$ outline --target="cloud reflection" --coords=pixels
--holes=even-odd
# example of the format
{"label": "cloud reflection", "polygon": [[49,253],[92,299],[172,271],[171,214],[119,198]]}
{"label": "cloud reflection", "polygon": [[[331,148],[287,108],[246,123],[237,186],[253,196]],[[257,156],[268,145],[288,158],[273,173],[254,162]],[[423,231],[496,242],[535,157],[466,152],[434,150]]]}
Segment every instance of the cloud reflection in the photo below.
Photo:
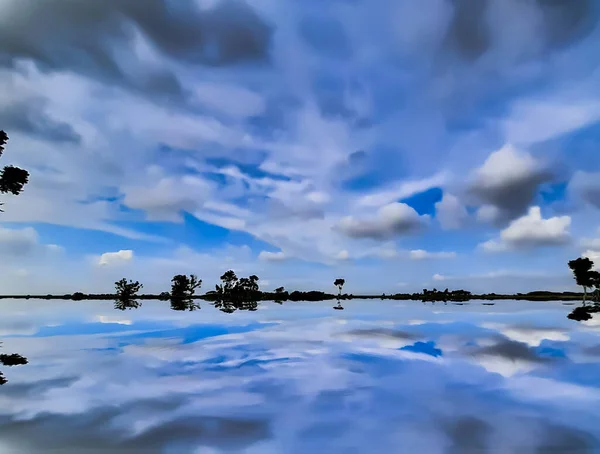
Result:
{"label": "cloud reflection", "polygon": [[[17,302],[2,302],[5,315],[0,327],[7,334],[27,320],[29,325],[4,336],[5,349],[22,352],[31,361],[27,367],[11,369],[11,378],[0,394],[0,451],[11,453],[66,452],[222,453],[390,452],[457,453],[504,452],[595,452],[599,449],[600,357],[598,350],[600,333],[565,317],[570,309],[555,303],[498,302],[494,307],[449,306],[441,313],[416,302],[375,303],[371,301],[348,301],[344,311],[332,312],[330,303],[261,303],[261,311],[237,311],[228,315],[209,304],[200,311],[170,311],[169,303],[147,301],[141,309],[128,312],[126,321],[100,303],[53,302],[53,312],[34,302],[28,312]],[[64,324],[50,328],[58,313]]]}

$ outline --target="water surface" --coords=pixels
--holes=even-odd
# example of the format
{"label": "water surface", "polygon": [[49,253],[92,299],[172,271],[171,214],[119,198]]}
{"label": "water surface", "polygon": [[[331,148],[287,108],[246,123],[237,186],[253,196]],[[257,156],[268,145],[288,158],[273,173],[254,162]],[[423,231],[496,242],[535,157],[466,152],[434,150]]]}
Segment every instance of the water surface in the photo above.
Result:
{"label": "water surface", "polygon": [[0,301],[0,336],[2,353],[19,353],[28,358],[29,365],[1,369],[9,382],[0,388],[0,453],[86,453],[90,452],[197,453],[593,453],[600,452],[600,316],[582,323],[566,319],[573,307],[557,302],[499,301],[490,306],[474,301],[464,305],[407,301],[345,301],[345,311],[331,309],[335,303],[261,303],[256,311],[221,312],[205,301],[197,311],[172,311],[168,302],[144,301],[140,309],[117,311],[109,301]]}

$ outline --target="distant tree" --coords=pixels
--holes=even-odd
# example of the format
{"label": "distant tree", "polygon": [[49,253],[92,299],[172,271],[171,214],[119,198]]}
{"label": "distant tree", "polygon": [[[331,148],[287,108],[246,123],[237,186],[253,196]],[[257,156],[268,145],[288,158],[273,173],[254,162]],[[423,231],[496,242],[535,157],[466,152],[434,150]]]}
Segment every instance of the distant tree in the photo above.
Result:
{"label": "distant tree", "polygon": [[84,299],[86,295],[81,292],[76,292],[71,295],[71,299],[75,301],[80,301]]}
{"label": "distant tree", "polygon": [[[0,170],[0,194],[10,193],[14,195],[19,195],[29,180],[29,174],[27,170],[12,166],[6,166]],[[8,141],[8,136],[6,132],[0,129],[0,158],[5,150],[5,146]],[[0,203],[0,207],[4,204]],[[3,211],[1,208],[0,212]]]}
{"label": "distant tree", "polygon": [[334,286],[338,287],[339,293],[339,295],[341,295],[342,289],[345,283],[345,279],[339,278],[334,281]]}
{"label": "distant tree", "polygon": [[172,278],[171,298],[193,298],[196,289],[201,287],[202,283],[202,280],[198,279],[197,276],[192,274],[188,277],[187,275],[177,275]]}
{"label": "distant tree", "polygon": [[284,287],[280,287],[275,289],[275,293],[279,294],[283,294],[285,291]]}
{"label": "distant tree", "polygon": [[170,295],[169,292],[161,292],[159,295],[159,300],[164,301],[168,301],[170,299]]}
{"label": "distant tree", "polygon": [[119,281],[115,282],[116,294],[119,299],[133,299],[137,296],[137,292],[142,288],[143,288],[143,284],[141,284],[137,281],[130,280],[129,282],[124,278]]}
{"label": "distant tree", "polygon": [[577,284],[583,287],[584,291],[584,297],[583,301],[585,305],[587,297],[587,288],[592,287],[594,283],[592,279],[592,275],[590,273],[594,265],[594,262],[588,258],[577,258],[579,259],[572,260],[568,262],[568,266],[572,271]]}

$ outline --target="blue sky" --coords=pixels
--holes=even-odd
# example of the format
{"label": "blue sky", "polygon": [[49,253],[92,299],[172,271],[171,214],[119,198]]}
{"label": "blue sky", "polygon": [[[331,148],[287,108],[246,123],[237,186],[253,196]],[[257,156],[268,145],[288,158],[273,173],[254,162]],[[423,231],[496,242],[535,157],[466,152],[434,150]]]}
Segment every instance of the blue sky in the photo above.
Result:
{"label": "blue sky", "polygon": [[163,291],[174,273],[197,273],[209,290],[227,268],[261,277],[262,287],[333,290],[333,278],[346,277],[348,292],[414,291],[434,286],[486,291],[573,290],[566,261],[584,254],[600,261],[600,163],[598,152],[600,113],[599,1],[486,0],[366,1],[185,0],[107,1],[97,4],[80,1],[55,4],[9,0],[0,5],[0,125],[11,137],[1,162],[28,168],[31,179],[22,196],[4,196],[5,212],[0,215],[0,285],[4,292],[108,291],[122,275],[141,280],[148,291]]}

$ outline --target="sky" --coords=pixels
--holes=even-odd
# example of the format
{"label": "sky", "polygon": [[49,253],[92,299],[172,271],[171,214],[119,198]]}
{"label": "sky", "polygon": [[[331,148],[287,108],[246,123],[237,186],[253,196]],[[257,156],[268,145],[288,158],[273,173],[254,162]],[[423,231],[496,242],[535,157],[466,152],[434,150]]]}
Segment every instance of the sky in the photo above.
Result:
{"label": "sky", "polygon": [[228,268],[241,275],[258,274],[262,288],[335,290],[333,279],[345,277],[347,292],[411,292],[434,287],[500,292],[576,289],[566,261],[584,255],[600,261],[600,54],[599,2],[595,0],[193,0],[138,0],[68,1],[3,0],[0,4],[0,127],[11,137],[0,163],[20,166],[30,171],[30,182],[20,196],[2,195],[4,212],[0,214],[0,286],[2,293],[111,292],[115,280],[126,277],[141,281],[148,292],[167,290],[173,274],[196,273],[209,291]]}
{"label": "sky", "polygon": [[1,300],[2,352],[23,354],[29,361],[28,365],[1,368],[8,382],[0,395],[0,449],[7,454],[43,453],[120,452],[215,454],[222,453],[346,453],[350,452],[447,453],[513,452],[524,453],[596,453],[600,446],[599,415],[600,324],[597,318],[579,323],[566,317],[573,307],[557,302],[498,301],[493,307],[474,302],[464,306],[397,301],[376,305],[367,300],[345,301],[346,311],[332,311],[332,302],[276,304],[262,301],[257,310],[226,314],[203,302],[199,311],[185,312],[173,311],[159,301],[144,301],[140,310],[114,311],[112,302],[32,301],[25,312],[19,300]]}

